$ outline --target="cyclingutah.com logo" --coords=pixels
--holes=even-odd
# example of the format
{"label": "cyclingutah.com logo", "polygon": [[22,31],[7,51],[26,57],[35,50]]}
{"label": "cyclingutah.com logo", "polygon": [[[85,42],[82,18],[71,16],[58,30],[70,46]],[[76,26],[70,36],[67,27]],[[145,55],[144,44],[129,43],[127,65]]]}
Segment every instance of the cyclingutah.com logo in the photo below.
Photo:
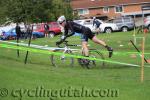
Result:
{"label": "cyclingutah.com logo", "polygon": [[60,98],[65,98],[69,97],[70,99],[70,97],[74,98],[91,97],[97,98],[100,97],[118,97],[119,95],[119,90],[117,89],[89,89],[83,86],[84,87],[78,88],[80,87],[76,88],[70,86],[65,88],[59,89],[47,89],[42,86],[39,86],[33,89],[23,89],[25,88],[12,89],[12,90],[8,92],[8,90],[4,88],[1,88],[0,91],[0,97],[4,97],[8,96],[8,93],[10,93],[9,95],[14,98],[17,98],[19,100],[26,100],[26,98],[48,98],[48,100],[53,100]]}

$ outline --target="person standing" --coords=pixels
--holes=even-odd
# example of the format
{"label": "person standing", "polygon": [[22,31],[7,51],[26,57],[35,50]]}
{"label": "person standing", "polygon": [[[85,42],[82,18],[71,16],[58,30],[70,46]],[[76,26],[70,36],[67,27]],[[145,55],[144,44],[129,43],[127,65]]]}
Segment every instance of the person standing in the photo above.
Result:
{"label": "person standing", "polygon": [[97,17],[93,17],[93,27],[94,27],[97,34],[100,32],[100,28],[101,22],[100,22],[95,18]]}
{"label": "person standing", "polygon": [[49,26],[46,22],[44,25],[44,31],[45,37],[48,37],[49,33]]}
{"label": "person standing", "polygon": [[21,29],[18,23],[16,23],[16,27],[15,28],[17,37],[17,41],[18,41],[21,35]]}
{"label": "person standing", "polygon": [[[17,39],[17,43],[19,43],[19,39],[21,36],[21,29],[18,23],[16,23],[15,32],[16,30]],[[19,49],[17,49],[17,55],[19,58],[20,53],[19,55]],[[16,45],[19,46],[19,44]]]}

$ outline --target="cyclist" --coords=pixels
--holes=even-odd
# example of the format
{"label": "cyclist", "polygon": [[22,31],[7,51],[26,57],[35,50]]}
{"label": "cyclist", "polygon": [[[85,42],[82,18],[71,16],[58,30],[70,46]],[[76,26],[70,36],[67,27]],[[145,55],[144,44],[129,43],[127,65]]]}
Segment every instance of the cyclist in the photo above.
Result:
{"label": "cyclist", "polygon": [[[109,51],[109,58],[112,57],[113,51],[113,49],[107,45],[104,41],[100,40],[93,34],[89,28],[82,25],[76,23],[72,21],[66,21],[66,20],[65,16],[60,16],[57,21],[61,26],[62,27],[64,28],[64,35],[62,35],[61,40],[57,42],[56,41],[56,45],[58,45],[62,43],[64,41],[65,41],[66,38],[71,36],[75,34],[75,32],[82,34],[82,46],[84,55],[88,57],[89,55],[89,50],[87,45],[88,39],[90,39],[94,42],[103,46]],[[71,34],[68,34],[69,29],[71,32]]]}
{"label": "cyclist", "polygon": [[95,27],[95,30],[98,35],[98,32],[100,32],[100,28],[99,28],[101,24],[101,22],[100,22],[95,18],[97,17],[93,17],[93,27]]}

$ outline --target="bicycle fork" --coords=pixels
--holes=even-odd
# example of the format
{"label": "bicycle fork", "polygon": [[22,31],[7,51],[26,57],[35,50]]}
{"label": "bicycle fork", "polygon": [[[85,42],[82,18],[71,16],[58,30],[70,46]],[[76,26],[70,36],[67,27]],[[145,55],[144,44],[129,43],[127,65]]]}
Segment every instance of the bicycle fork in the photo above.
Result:
{"label": "bicycle fork", "polygon": [[67,46],[66,48],[65,46],[64,51],[60,58],[61,60],[65,61],[65,54],[68,50]]}

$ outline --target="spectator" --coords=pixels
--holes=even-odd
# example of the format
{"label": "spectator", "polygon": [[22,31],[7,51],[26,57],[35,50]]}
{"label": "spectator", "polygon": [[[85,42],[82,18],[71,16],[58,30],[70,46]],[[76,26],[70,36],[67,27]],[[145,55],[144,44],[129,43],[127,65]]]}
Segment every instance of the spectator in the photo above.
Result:
{"label": "spectator", "polygon": [[32,35],[32,26],[29,24],[28,24],[25,26],[26,28],[25,32],[26,30],[25,35],[25,39],[26,39],[31,36],[29,35]]}
{"label": "spectator", "polygon": [[100,28],[99,28],[101,24],[96,18],[97,17],[93,17],[93,25],[95,28],[96,33],[98,34],[99,31],[100,33]]}
{"label": "spectator", "polygon": [[45,37],[48,37],[49,31],[49,25],[46,23],[44,24],[44,28],[45,32],[44,30]]}
{"label": "spectator", "polygon": [[21,35],[21,31],[20,27],[18,23],[16,23],[16,27],[15,27],[17,38],[18,41]]}

